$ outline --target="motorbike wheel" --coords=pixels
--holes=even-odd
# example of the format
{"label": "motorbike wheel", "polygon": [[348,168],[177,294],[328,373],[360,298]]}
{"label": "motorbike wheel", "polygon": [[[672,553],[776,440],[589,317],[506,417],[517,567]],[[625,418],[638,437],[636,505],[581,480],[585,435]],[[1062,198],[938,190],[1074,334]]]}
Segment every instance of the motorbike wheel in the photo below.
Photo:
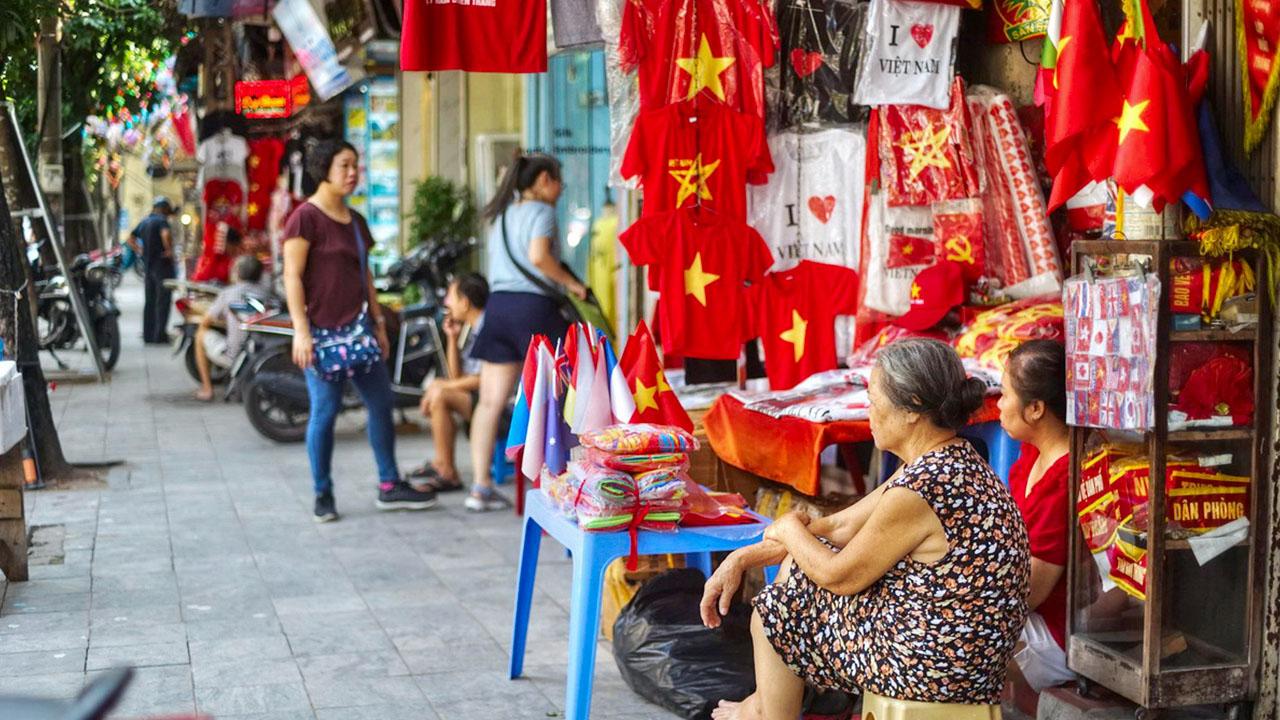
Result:
{"label": "motorbike wheel", "polygon": [[304,441],[309,412],[300,412],[287,408],[267,384],[255,378],[250,380],[243,394],[245,410],[251,424],[262,436],[279,443],[295,443]]}
{"label": "motorbike wheel", "polygon": [[108,315],[99,319],[96,324],[96,339],[103,366],[108,371],[112,370],[117,363],[120,355],[121,342],[118,317],[114,315]]}

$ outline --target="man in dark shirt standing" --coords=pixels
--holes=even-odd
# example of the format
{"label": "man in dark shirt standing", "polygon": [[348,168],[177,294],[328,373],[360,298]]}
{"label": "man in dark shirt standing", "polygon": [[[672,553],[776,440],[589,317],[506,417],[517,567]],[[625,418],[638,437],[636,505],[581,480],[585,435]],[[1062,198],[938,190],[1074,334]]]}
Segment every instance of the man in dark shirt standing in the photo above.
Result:
{"label": "man in dark shirt standing", "polygon": [[[174,211],[168,199],[160,195],[153,203],[152,212],[131,232],[130,243],[144,261],[145,273],[145,294],[143,328],[143,340],[149,344],[168,344],[167,326],[172,300],[172,291],[164,286],[164,281],[176,277],[176,269],[172,246],[172,237],[168,218]],[[142,245],[141,250],[136,246],[139,241]]]}

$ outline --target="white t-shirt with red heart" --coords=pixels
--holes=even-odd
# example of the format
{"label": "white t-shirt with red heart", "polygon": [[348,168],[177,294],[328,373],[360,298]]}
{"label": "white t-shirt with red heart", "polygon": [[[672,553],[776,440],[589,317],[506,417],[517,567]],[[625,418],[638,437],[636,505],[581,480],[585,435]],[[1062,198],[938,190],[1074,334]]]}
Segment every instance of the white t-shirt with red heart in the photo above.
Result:
{"label": "white t-shirt with red heart", "polygon": [[949,105],[960,13],[960,7],[907,0],[871,0],[867,25],[868,41],[863,44],[862,55],[855,91],[855,102],[865,105],[912,104],[944,109]]}
{"label": "white t-shirt with red heart", "polygon": [[[858,269],[860,257],[866,139],[866,126],[856,125],[813,132],[784,132],[769,137],[769,146],[775,168],[766,185],[748,186],[748,223],[764,237],[774,255],[773,271],[789,270],[805,260]],[[841,318],[837,325],[837,343],[842,358],[852,343],[852,318]]]}

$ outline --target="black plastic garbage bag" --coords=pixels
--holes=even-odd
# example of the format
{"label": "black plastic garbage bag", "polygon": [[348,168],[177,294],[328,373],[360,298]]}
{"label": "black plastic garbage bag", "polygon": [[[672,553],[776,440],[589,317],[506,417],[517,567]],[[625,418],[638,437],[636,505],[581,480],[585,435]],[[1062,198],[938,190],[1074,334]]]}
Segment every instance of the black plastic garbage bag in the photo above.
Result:
{"label": "black plastic garbage bag", "polygon": [[722,698],[738,702],[755,690],[749,606],[736,602],[718,629],[708,629],[700,622],[699,607],[705,579],[697,569],[679,569],[657,576],[644,585],[622,610],[614,625],[613,652],[618,667],[627,684],[642,697],[690,720],[706,720]]}

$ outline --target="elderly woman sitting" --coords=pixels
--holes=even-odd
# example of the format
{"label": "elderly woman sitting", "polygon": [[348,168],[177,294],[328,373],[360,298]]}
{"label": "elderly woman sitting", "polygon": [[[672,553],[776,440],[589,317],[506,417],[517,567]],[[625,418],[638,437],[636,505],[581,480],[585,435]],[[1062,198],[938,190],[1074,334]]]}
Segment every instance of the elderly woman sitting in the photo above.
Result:
{"label": "elderly woman sitting", "polygon": [[[779,578],[755,597],[752,621],[757,691],[741,703],[722,703],[713,715],[717,719],[793,720],[799,716],[805,684],[864,693],[864,717],[887,699],[945,705],[933,716],[958,719],[996,717],[1007,667],[1025,619],[1029,572],[1028,540],[1020,512],[999,479],[968,442],[956,436],[983,400],[983,383],[967,378],[960,361],[949,345],[931,340],[903,340],[881,350],[870,381],[870,423],[876,446],[899,457],[904,465],[889,481],[848,509],[817,521],[792,512],[770,526],[762,543],[734,552],[707,582],[701,612],[707,626],[718,627],[747,569],[782,562]],[[889,720],[894,713],[882,709],[876,720]]]}

